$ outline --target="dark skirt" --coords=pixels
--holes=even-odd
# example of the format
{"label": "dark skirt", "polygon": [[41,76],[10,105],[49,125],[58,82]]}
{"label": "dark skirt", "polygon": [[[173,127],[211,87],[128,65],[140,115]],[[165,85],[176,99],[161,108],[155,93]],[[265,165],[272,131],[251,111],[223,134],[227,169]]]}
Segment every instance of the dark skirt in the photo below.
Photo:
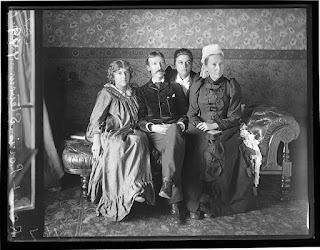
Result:
{"label": "dark skirt", "polygon": [[186,140],[186,155],[182,178],[183,180],[183,190],[186,206],[189,211],[194,212],[198,210],[200,202],[210,204],[209,208],[216,216],[227,215],[246,212],[256,208],[256,198],[254,194],[254,185],[250,167],[245,160],[243,143],[240,139],[239,127],[228,129],[217,135],[211,135],[196,128],[191,124],[189,124]]}

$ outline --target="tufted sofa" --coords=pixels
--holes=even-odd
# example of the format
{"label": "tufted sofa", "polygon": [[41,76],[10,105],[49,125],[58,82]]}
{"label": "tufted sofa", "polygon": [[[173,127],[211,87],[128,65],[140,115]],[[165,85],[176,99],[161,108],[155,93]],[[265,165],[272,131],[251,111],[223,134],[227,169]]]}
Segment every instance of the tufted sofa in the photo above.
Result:
{"label": "tufted sofa", "polygon": [[[281,175],[281,186],[282,200],[288,199],[288,196],[291,185],[292,169],[292,163],[290,159],[289,143],[298,138],[300,132],[300,128],[293,116],[288,113],[273,106],[258,105],[256,106],[252,106],[244,109],[242,116],[242,128],[245,127],[249,134],[252,135],[257,143],[259,152],[262,158],[261,165],[257,174],[264,174]],[[277,154],[282,147],[282,154]]]}
{"label": "tufted sofa", "polygon": [[[287,199],[291,185],[292,169],[292,163],[290,159],[289,143],[298,138],[300,130],[299,126],[295,119],[288,113],[272,106],[256,105],[244,109],[241,122],[242,126],[245,130],[246,134],[252,137],[257,146],[256,151],[252,150],[251,159],[248,160],[252,163],[252,171],[258,180],[260,174],[266,174],[281,175],[282,177],[280,186],[283,200]],[[91,151],[91,143],[83,139],[69,139],[65,141],[65,146],[62,154],[62,158],[65,172],[81,176],[82,197],[87,197],[87,189],[88,181],[91,171],[92,154]],[[156,187],[162,184],[156,182],[161,179],[161,155],[156,149],[151,149],[151,161],[152,171]],[[253,166],[255,162],[253,161],[255,154],[261,155],[261,163],[258,170]],[[282,153],[279,158],[278,152],[281,146],[283,149]]]}

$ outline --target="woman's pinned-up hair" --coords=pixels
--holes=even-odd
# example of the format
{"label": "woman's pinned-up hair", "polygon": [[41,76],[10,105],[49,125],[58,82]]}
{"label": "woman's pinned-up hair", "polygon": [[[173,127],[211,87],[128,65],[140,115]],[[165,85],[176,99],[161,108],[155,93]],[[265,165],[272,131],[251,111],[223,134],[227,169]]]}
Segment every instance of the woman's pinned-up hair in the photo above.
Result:
{"label": "woman's pinned-up hair", "polygon": [[114,73],[119,70],[123,68],[129,71],[130,75],[130,79],[132,77],[133,71],[132,67],[129,62],[128,62],[124,60],[118,59],[120,60],[116,60],[111,63],[107,71],[108,75],[108,80],[109,78],[110,83],[114,84],[115,83],[114,78]]}
{"label": "woman's pinned-up hair", "polygon": [[174,65],[176,62],[177,57],[179,57],[181,55],[188,55],[192,63],[193,61],[193,56],[192,52],[188,49],[184,48],[183,48],[176,50],[174,53]]}

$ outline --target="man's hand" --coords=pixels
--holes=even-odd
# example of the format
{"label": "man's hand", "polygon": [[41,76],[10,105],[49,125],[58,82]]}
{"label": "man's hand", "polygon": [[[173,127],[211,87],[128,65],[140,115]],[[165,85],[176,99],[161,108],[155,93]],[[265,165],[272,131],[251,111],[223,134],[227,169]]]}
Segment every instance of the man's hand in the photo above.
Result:
{"label": "man's hand", "polygon": [[168,128],[169,128],[170,124],[153,124],[151,127],[151,131],[156,133],[163,134],[165,135]]}
{"label": "man's hand", "polygon": [[219,127],[217,123],[213,123],[211,124],[204,122],[200,122],[202,123],[199,123],[196,127],[201,130],[203,131],[214,130],[218,129]]}
{"label": "man's hand", "polygon": [[181,122],[176,123],[178,124],[181,129],[182,132],[186,131],[185,130],[185,125]]}

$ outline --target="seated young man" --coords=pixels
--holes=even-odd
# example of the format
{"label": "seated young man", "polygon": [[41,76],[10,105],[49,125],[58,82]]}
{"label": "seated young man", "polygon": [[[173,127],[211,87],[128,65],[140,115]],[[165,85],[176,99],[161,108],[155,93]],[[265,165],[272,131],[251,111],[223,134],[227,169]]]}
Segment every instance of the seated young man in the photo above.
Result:
{"label": "seated young man", "polygon": [[185,48],[177,49],[174,53],[174,63],[175,69],[171,68],[171,66],[166,67],[166,77],[169,81],[170,82],[175,82],[180,84],[183,90],[188,103],[189,103],[189,94],[192,84],[200,79],[200,75],[192,70],[193,60],[193,55],[191,51]]}
{"label": "seated young man", "polygon": [[162,173],[163,183],[159,195],[160,196],[167,199],[171,207],[171,214],[175,215],[175,218],[180,218],[179,204],[183,199],[181,187],[181,171],[183,163],[185,151],[185,138],[183,133],[187,128],[187,117],[186,115],[188,108],[187,102],[182,87],[177,83],[172,83],[165,79],[165,58],[161,52],[156,51],[149,54],[146,63],[146,68],[151,74],[151,79],[144,85],[140,87],[138,91],[139,107],[139,127],[146,132],[151,143],[162,155]]}

